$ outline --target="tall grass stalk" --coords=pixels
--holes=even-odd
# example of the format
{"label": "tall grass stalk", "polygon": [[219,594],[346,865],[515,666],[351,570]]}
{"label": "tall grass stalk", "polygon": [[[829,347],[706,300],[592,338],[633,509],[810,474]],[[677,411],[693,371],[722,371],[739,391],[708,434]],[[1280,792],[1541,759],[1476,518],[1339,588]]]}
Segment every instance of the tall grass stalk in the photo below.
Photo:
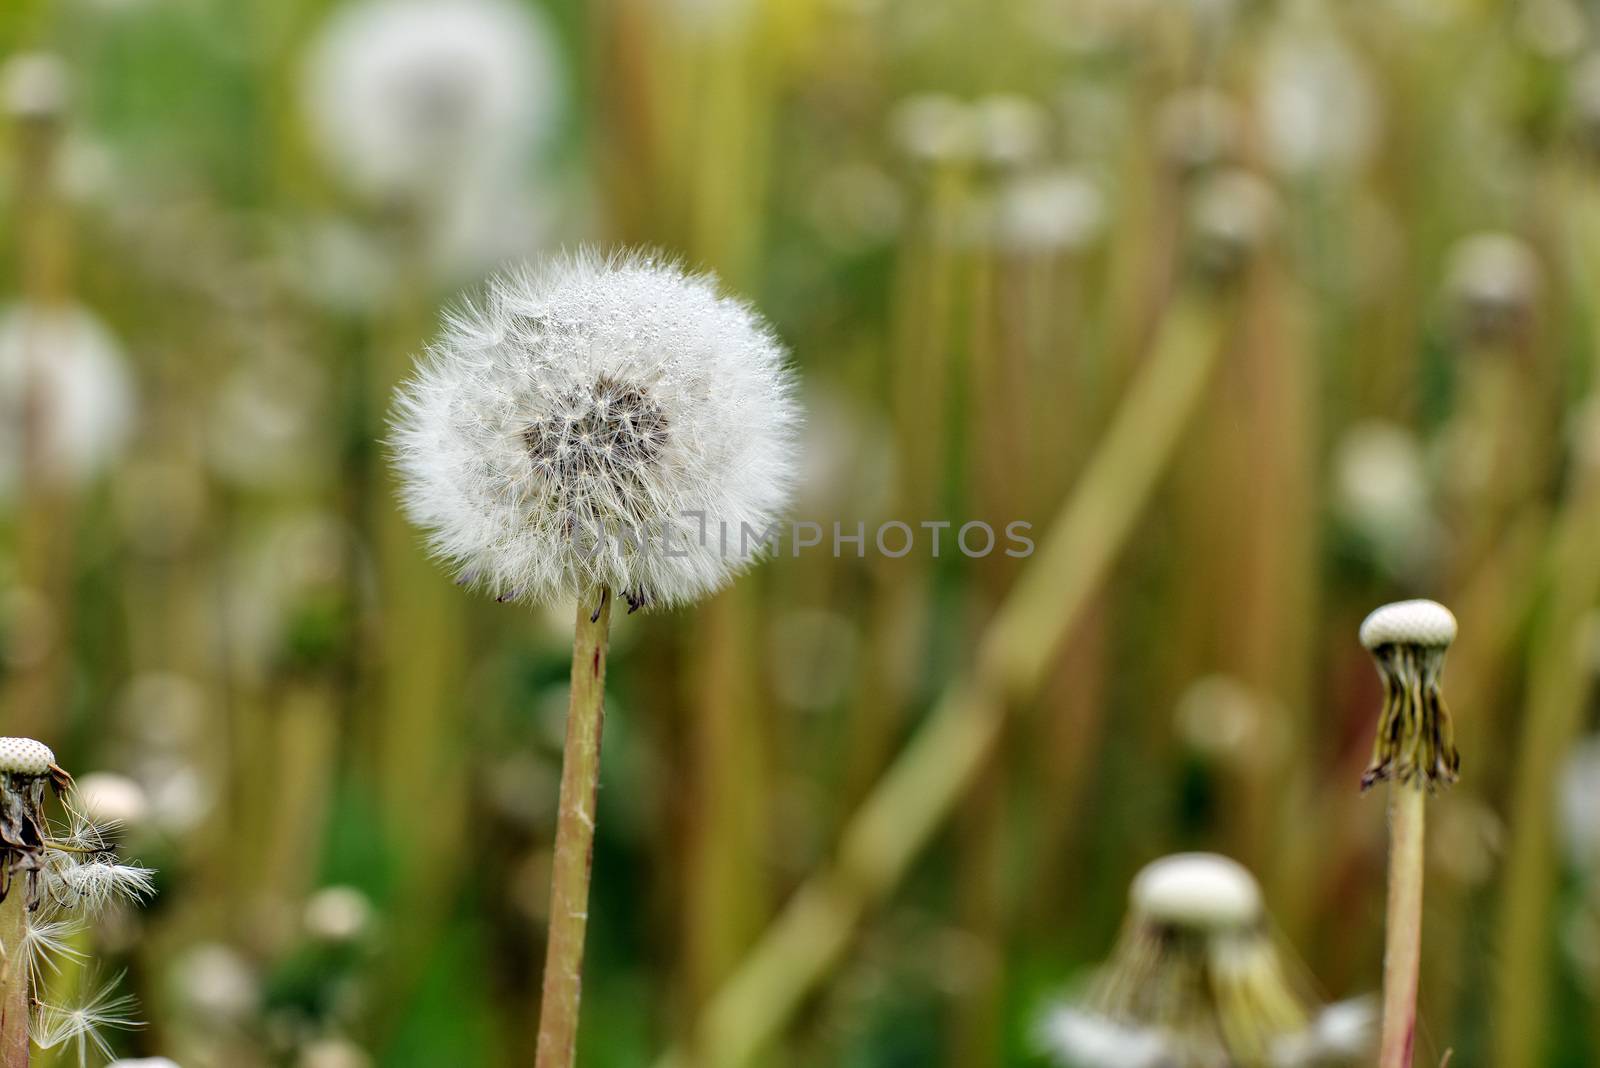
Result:
{"label": "tall grass stalk", "polygon": [[[864,911],[887,896],[992,755],[1003,724],[1005,703],[1034,691],[1061,639],[1086,607],[1164,472],[1182,430],[1205,393],[1229,317],[1215,294],[1187,291],[1179,295],[1162,324],[1152,356],[1135,381],[1107,435],[1037,553],[983,635],[974,665],[950,684],[918,732],[845,827],[836,860],[803,884],[703,1015],[698,1031],[696,1064],[727,1068],[748,1064],[767,1046],[819,979],[839,961]],[[659,1068],[690,1064],[686,1051],[671,1050]]]}
{"label": "tall grass stalk", "polygon": [[1548,599],[1535,630],[1529,682],[1511,796],[1504,885],[1498,933],[1500,1015],[1495,1028],[1495,1064],[1536,1064],[1544,1062],[1549,1006],[1551,904],[1555,896],[1557,865],[1553,844],[1554,790],[1562,759],[1577,736],[1592,690],[1592,670],[1584,650],[1589,614],[1600,595],[1600,555],[1593,550],[1600,533],[1600,464],[1596,464],[1595,419],[1590,411],[1582,427],[1576,486],[1557,524],[1545,574]]}

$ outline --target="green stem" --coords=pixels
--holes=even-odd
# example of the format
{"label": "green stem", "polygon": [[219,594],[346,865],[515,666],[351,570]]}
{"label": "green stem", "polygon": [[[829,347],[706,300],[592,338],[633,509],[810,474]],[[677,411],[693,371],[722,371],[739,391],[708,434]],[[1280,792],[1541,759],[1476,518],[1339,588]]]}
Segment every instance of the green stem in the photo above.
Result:
{"label": "green stem", "polygon": [[606,657],[611,604],[610,591],[603,587],[589,597],[579,597],[575,629],[568,720],[564,750],[551,886],[547,948],[537,1046],[536,1068],[570,1068],[575,1060],[600,761]]}
{"label": "green stem", "polygon": [[[1063,636],[1080,617],[1168,465],[1183,427],[1205,394],[1228,317],[1212,298],[1185,292],[1165,316],[1154,353],[1129,392],[1103,442],[1041,546],[985,631],[974,670],[952,682],[912,741],[846,825],[836,862],[805,882],[699,1020],[696,1064],[725,1068],[750,1064],[790,1017],[805,995],[842,956],[854,927],[867,908],[887,895],[983,768],[999,739],[1008,697],[1017,701],[1037,688]],[[691,1063],[686,1053],[674,1049],[657,1068]]]}
{"label": "green stem", "polygon": [[1395,782],[1390,785],[1390,861],[1383,990],[1383,1010],[1379,1068],[1411,1068],[1416,1027],[1416,1006],[1419,977],[1424,869],[1425,813],[1426,791],[1418,785]]}
{"label": "green stem", "polygon": [[27,1068],[30,1056],[29,1037],[29,1019],[30,997],[25,954],[23,947],[26,928],[26,878],[22,873],[12,872],[9,891],[0,906],[0,946],[5,952],[0,964],[0,1068]]}

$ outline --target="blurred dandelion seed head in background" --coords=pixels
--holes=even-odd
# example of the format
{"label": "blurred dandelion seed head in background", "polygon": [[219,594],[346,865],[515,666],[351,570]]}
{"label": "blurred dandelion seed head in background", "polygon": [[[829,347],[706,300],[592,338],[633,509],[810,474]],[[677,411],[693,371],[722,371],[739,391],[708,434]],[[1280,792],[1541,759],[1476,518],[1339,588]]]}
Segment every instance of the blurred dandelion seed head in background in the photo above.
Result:
{"label": "blurred dandelion seed head in background", "polygon": [[758,537],[788,506],[796,473],[799,411],[783,348],[750,307],[718,293],[714,280],[640,254],[603,256],[586,250],[494,279],[483,302],[458,310],[398,397],[391,440],[408,514],[426,532],[434,552],[458,568],[462,581],[505,599],[551,602],[599,584],[671,606],[715,590],[756,557]]}
{"label": "blurred dandelion seed head in background", "polygon": [[1355,1063],[1370,1050],[1376,1018],[1366,1001],[1322,1005],[1298,980],[1292,955],[1274,943],[1257,880],[1239,863],[1217,854],[1191,853],[1164,857],[1146,866],[1131,884],[1128,921],[1109,962],[1096,974],[1083,994],[1053,1007],[1042,1018],[1037,1037],[1044,1050],[1068,1068],[1122,1068],[1144,1064],[1154,1068],[1208,1068],[1229,1064],[1262,1064],[1276,1068]]}
{"label": "blurred dandelion seed head in background", "polygon": [[357,191],[377,197],[420,197],[515,166],[549,134],[561,108],[562,74],[553,36],[536,8],[506,0],[365,0],[336,10],[310,52],[304,80],[305,107],[316,145]]}
{"label": "blurred dandelion seed head in background", "polygon": [[0,314],[0,460],[0,498],[14,495],[21,472],[25,407],[31,400],[37,405],[41,475],[54,482],[79,485],[93,478],[118,454],[133,432],[136,410],[134,385],[119,345],[101,322],[84,308],[47,309],[20,304]]}

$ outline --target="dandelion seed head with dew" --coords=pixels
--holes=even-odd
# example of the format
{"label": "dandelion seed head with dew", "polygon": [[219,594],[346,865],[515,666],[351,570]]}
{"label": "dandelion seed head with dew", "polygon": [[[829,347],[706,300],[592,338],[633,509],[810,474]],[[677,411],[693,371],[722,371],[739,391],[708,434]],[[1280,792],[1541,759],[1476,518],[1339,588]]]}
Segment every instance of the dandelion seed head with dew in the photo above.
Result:
{"label": "dandelion seed head with dew", "polygon": [[335,10],[312,46],[304,76],[304,102],[312,135],[323,154],[358,191],[379,197],[433,194],[463,178],[510,167],[548,135],[559,110],[561,75],[551,32],[535,8],[508,0],[362,0]]}
{"label": "dandelion seed head with dew", "polygon": [[1446,607],[1430,600],[1407,600],[1382,606],[1369,614],[1360,627],[1359,640],[1373,657],[1386,691],[1371,762],[1362,779],[1363,790],[1384,779],[1431,790],[1455,782],[1459,766],[1451,721],[1440,692],[1439,682],[1446,651],[1458,632],[1454,615]]}
{"label": "dandelion seed head with dew", "polygon": [[100,321],[83,308],[45,309],[19,304],[0,314],[0,459],[0,498],[12,495],[21,475],[23,408],[30,395],[38,400],[41,474],[53,481],[77,484],[90,480],[115,458],[131,434],[135,416],[135,389],[120,346]]}
{"label": "dandelion seed head with dew", "polygon": [[1139,873],[1130,889],[1128,918],[1110,960],[1096,973],[1083,993],[1054,1006],[1042,1018],[1038,1034],[1045,1051],[1070,1068],[1211,1068],[1227,1064],[1260,1064],[1278,1068],[1357,1063],[1371,1046],[1371,1026],[1353,1028],[1348,1014],[1321,1003],[1289,952],[1273,939],[1258,883],[1242,865],[1216,854],[1190,853],[1158,859]]}
{"label": "dandelion seed head with dew", "polygon": [[579,252],[498,277],[481,303],[458,310],[398,397],[391,440],[406,509],[437,555],[457,567],[461,580],[505,600],[555,601],[597,585],[614,589],[634,606],[684,604],[718,588],[760,555],[760,538],[789,502],[797,464],[795,441],[800,419],[783,348],[753,310],[718,293],[714,279],[644,255]]}

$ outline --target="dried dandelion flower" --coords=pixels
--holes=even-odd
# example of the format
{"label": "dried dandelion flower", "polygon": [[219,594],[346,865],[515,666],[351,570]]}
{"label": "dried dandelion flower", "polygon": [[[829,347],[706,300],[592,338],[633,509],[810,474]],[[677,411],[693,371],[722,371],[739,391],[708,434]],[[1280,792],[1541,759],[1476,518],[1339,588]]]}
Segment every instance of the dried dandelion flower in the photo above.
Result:
{"label": "dried dandelion flower", "polygon": [[1361,779],[1363,790],[1384,779],[1431,790],[1455,782],[1460,767],[1450,719],[1440,693],[1440,677],[1447,649],[1456,636],[1457,626],[1453,614],[1441,604],[1426,600],[1410,600],[1385,605],[1372,612],[1361,625],[1359,639],[1375,660],[1386,691],[1371,764]]}
{"label": "dried dandelion flower", "polygon": [[47,309],[18,304],[0,315],[0,463],[0,498],[12,493],[19,477],[23,448],[24,408],[31,396],[36,402],[41,474],[53,480],[76,484],[90,480],[116,457],[132,432],[135,412],[134,387],[121,350],[109,331],[83,308]]}
{"label": "dried dandelion flower", "polygon": [[1131,885],[1129,918],[1112,957],[1081,998],[1053,1009],[1042,1022],[1039,1041],[1060,1063],[1076,1068],[1284,1068],[1352,1062],[1366,1053],[1371,1037],[1371,1012],[1360,1002],[1324,1006],[1297,976],[1273,940],[1258,884],[1240,864],[1216,854],[1192,853],[1164,857],[1143,869]]}
{"label": "dried dandelion flower", "polygon": [[555,601],[598,586],[617,590],[634,607],[684,604],[720,587],[759,555],[763,537],[790,498],[799,415],[781,345],[749,306],[719,294],[713,279],[646,256],[581,252],[495,279],[483,304],[458,311],[398,398],[391,441],[408,514],[427,533],[434,553],[458,567],[462,583],[482,587],[502,600]]}
{"label": "dried dandelion flower", "polygon": [[[108,1059],[112,1055],[103,1033],[109,1028],[138,1027],[131,1015],[132,999],[115,994],[118,979],[107,983],[78,1005],[43,1001],[41,975],[57,971],[59,959],[81,960],[85,956],[72,941],[83,923],[117,900],[139,900],[152,893],[152,870],[117,862],[104,829],[91,822],[74,803],[71,778],[57,765],[50,748],[30,738],[0,737],[0,955],[16,954],[25,967],[0,971],[0,1049],[8,1060],[24,1056],[29,1040],[42,1048],[68,1047],[83,1064],[91,1052]],[[43,811],[48,790],[61,798],[68,820],[64,826],[50,822]]]}
{"label": "dried dandelion flower", "polygon": [[558,109],[560,75],[551,32],[533,7],[505,0],[365,0],[335,10],[311,50],[304,82],[305,107],[316,145],[358,191],[379,197],[426,195],[512,166],[549,133]]}

